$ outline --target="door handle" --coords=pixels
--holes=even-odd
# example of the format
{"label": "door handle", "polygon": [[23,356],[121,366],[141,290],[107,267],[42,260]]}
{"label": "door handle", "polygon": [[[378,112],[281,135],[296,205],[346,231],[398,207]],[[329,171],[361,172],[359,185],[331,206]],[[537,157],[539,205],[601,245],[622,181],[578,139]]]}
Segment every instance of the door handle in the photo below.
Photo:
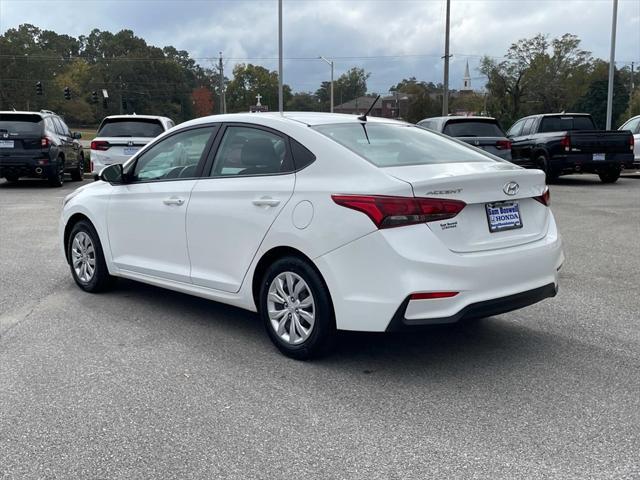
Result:
{"label": "door handle", "polygon": [[180,206],[184,204],[184,200],[180,198],[174,197],[169,197],[171,198],[164,199],[163,202],[166,205],[173,205]]}
{"label": "door handle", "polygon": [[256,199],[253,200],[252,203],[257,206],[263,206],[274,207],[280,204],[280,200],[274,199],[270,197],[265,197],[267,196]]}

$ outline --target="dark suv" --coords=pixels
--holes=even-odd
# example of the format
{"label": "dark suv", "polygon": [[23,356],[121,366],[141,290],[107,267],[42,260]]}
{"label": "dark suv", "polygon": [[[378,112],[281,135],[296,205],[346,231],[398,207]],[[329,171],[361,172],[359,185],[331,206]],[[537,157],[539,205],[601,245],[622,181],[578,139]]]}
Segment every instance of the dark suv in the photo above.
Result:
{"label": "dark suv", "polygon": [[51,111],[44,110],[37,112],[0,111],[0,177],[4,177],[10,182],[16,182],[21,177],[42,178],[47,180],[51,186],[59,187],[64,183],[64,173],[70,173],[73,180],[82,180],[84,173],[84,154],[79,140],[82,136],[78,133],[72,133],[62,119]]}

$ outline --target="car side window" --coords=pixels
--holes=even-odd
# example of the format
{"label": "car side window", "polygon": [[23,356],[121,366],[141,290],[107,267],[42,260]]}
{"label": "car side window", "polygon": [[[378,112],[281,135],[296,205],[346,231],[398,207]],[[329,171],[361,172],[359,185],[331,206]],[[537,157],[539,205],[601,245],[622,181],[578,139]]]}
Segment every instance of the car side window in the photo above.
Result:
{"label": "car side window", "polygon": [[300,170],[306,167],[315,161],[316,158],[314,154],[304,146],[297,141],[292,138],[290,139],[291,151],[295,167],[295,170]]}
{"label": "car side window", "polygon": [[46,117],[45,120],[45,126],[46,130],[51,132],[55,132],[55,128],[52,120],[51,117]]}
{"label": "car side window", "polygon": [[132,181],[150,181],[195,178],[198,164],[212,135],[218,127],[206,127],[187,130],[170,136],[160,141],[138,157],[133,173]]}
{"label": "car side window", "polygon": [[512,136],[512,137],[521,135],[525,121],[524,119],[520,120],[513,125],[508,132],[508,136]]}
{"label": "car side window", "polygon": [[623,130],[629,130],[633,133],[635,134],[640,132],[640,117],[628,121],[625,125],[624,125],[620,128]]}
{"label": "car side window", "polygon": [[289,154],[287,150],[286,141],[284,137],[268,131],[256,128],[240,126],[230,126],[226,128],[215,157],[210,175],[211,177],[232,176],[243,176],[264,175],[284,173],[293,171]]}
{"label": "car side window", "polygon": [[63,132],[66,136],[71,137],[71,133],[70,130],[66,124],[62,119],[59,119],[62,127],[63,128]]}
{"label": "car side window", "polygon": [[430,130],[434,130],[434,126],[435,126],[433,121],[426,120],[426,121],[419,122],[418,125],[422,127]]}
{"label": "car side window", "polygon": [[60,120],[56,117],[52,117],[53,125],[54,123],[56,133],[60,135],[64,135],[64,129]]}
{"label": "car side window", "polygon": [[524,122],[522,131],[519,135],[527,135],[531,133],[531,131],[534,121],[535,123],[535,118],[529,118]]}

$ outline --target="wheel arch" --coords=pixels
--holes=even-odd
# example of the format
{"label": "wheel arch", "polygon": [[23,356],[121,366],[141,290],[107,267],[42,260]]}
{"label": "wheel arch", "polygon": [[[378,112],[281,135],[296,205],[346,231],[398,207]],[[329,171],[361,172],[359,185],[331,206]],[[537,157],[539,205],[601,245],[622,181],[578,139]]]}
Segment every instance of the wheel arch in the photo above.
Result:
{"label": "wheel arch", "polygon": [[70,217],[65,226],[63,237],[63,245],[66,259],[68,264],[69,260],[68,253],[68,244],[70,235],[72,230],[77,223],[81,221],[86,221],[90,223],[95,230],[95,226],[87,216],[82,213],[75,213]]}

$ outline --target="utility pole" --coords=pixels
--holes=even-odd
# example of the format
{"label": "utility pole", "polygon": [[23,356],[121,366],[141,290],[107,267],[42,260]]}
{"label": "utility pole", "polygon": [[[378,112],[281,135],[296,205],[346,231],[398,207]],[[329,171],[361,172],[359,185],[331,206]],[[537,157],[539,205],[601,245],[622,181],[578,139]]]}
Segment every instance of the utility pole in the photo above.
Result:
{"label": "utility pole", "polygon": [[449,84],[449,60],[450,56],[449,52],[450,22],[450,0],[446,0],[446,15],[445,38],[445,45],[444,66],[444,79],[443,90],[442,113],[443,116],[447,116],[449,112],[448,104]]}
{"label": "utility pole", "polygon": [[325,62],[330,65],[331,72],[330,95],[330,112],[333,113],[334,111],[334,61],[326,58],[322,56],[318,57],[323,60]]}
{"label": "utility pole", "polygon": [[633,95],[634,89],[635,91],[634,76],[634,63],[632,60],[631,64],[630,85],[630,100]]}
{"label": "utility pole", "polygon": [[282,0],[278,0],[278,38],[279,58],[278,65],[279,69],[278,78],[278,105],[279,111],[282,115],[284,107],[283,100],[283,47],[282,24]]}
{"label": "utility pole", "polygon": [[226,110],[225,100],[224,95],[224,82],[223,67],[223,63],[222,52],[219,52],[220,56],[219,57],[219,63],[218,67],[219,71],[219,113],[224,114]]}
{"label": "utility pole", "polygon": [[607,103],[606,122],[606,130],[610,130],[612,126],[612,114],[613,92],[614,83],[615,61],[615,47],[616,37],[617,15],[618,0],[613,0],[612,26],[611,35],[611,45],[609,66],[608,87]]}

